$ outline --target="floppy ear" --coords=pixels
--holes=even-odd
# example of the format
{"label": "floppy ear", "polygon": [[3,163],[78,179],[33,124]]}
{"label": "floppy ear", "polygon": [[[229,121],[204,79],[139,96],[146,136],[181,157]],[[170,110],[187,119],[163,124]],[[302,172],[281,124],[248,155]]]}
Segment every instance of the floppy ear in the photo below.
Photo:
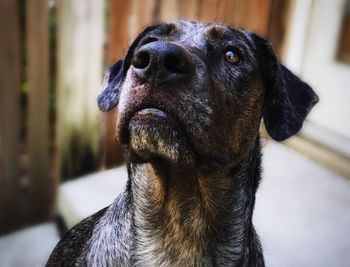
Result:
{"label": "floppy ear", "polygon": [[265,126],[270,136],[277,141],[281,141],[286,139],[297,133],[301,128],[306,117],[314,105],[319,101],[318,97],[309,85],[301,80],[279,62],[270,43],[255,34],[251,34],[259,59],[260,70],[263,78],[266,90],[263,115]]}
{"label": "floppy ear", "polygon": [[104,78],[102,87],[103,89],[102,93],[98,96],[97,100],[98,106],[101,111],[108,111],[112,109],[118,104],[119,100],[120,84],[122,79],[123,73],[122,69],[123,64],[123,60],[119,60],[119,61],[111,66],[106,70]]}

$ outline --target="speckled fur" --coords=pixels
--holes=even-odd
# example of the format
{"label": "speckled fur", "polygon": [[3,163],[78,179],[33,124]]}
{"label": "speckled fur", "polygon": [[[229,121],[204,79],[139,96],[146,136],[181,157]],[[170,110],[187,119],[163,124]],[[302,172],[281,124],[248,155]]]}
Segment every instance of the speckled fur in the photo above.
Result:
{"label": "speckled fur", "polygon": [[[291,73],[280,64],[268,42],[254,34],[219,24],[203,24],[178,20],[178,22],[149,27],[136,38],[123,61],[119,61],[107,71],[103,93],[97,98],[100,110],[107,111],[118,105],[117,137],[125,146],[129,179],[124,191],[112,205],[79,223],[60,241],[50,257],[47,266],[173,266],[224,266],[259,267],[264,266],[262,250],[252,223],[255,195],[260,179],[261,154],[259,132],[260,120],[264,118],[267,130],[274,139],[281,140],[288,138],[300,129],[306,116],[318,99],[310,87]],[[159,82],[160,69],[145,80],[140,78],[132,63],[136,53],[147,44],[157,46],[157,41],[164,45],[175,44],[195,70],[185,81]],[[242,59],[239,64],[232,65],[222,59],[226,49],[236,49]],[[169,114],[166,118],[155,118],[150,115],[136,115],[138,111],[146,108],[157,108]]]}

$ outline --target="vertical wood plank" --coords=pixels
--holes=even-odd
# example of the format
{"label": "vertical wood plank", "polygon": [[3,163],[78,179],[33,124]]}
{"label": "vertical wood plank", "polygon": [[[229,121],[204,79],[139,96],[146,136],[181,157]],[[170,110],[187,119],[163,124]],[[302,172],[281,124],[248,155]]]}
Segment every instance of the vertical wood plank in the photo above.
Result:
{"label": "vertical wood plank", "polygon": [[131,6],[132,4],[130,0],[123,1],[117,0],[110,0],[108,30],[108,40],[107,59],[107,63],[111,64],[124,57],[127,51],[129,43],[130,15],[131,17]]}
{"label": "vertical wood plank", "polygon": [[131,24],[130,35],[131,39],[132,39],[136,38],[139,33],[146,27],[152,24],[157,23],[158,23],[160,18],[159,1],[161,0],[141,0],[143,1],[136,0],[132,0],[132,9]]}
{"label": "vertical wood plank", "polygon": [[234,26],[235,24],[235,20],[237,11],[237,7],[238,5],[237,0],[220,0],[218,4],[218,21],[229,25]]}
{"label": "vertical wood plank", "polygon": [[99,135],[98,118],[99,113],[97,108],[96,99],[100,89],[102,77],[103,47],[104,33],[104,1],[86,0],[60,0],[58,4],[58,82],[57,86],[58,106],[57,126],[58,152],[58,168],[61,179],[70,178],[91,172],[97,169],[98,135]]}
{"label": "vertical wood plank", "polygon": [[28,93],[28,147],[29,165],[30,187],[30,196],[32,221],[39,221],[48,218],[53,201],[53,182],[50,178],[49,173],[49,75],[49,34],[48,23],[49,7],[47,1],[42,1],[37,0],[33,1],[27,1],[27,14],[26,18],[27,34],[27,71]]}
{"label": "vertical wood plank", "polygon": [[200,1],[199,14],[199,20],[203,22],[213,22],[217,21],[217,5],[219,0],[202,0]]}
{"label": "vertical wood plank", "polygon": [[252,0],[250,1],[249,12],[249,19],[245,21],[247,23],[244,23],[248,29],[253,31],[262,36],[266,37],[268,32],[269,18],[270,14],[271,0]]}
{"label": "vertical wood plank", "polygon": [[288,26],[292,4],[293,0],[271,0],[270,14],[268,30],[267,36],[273,45],[278,55],[282,57]]}
{"label": "vertical wood plank", "polygon": [[271,0],[252,0],[248,1],[240,0],[223,0],[218,2],[218,17],[217,21],[225,23],[233,26],[237,28],[243,28],[248,30],[253,31],[263,36],[266,36],[268,31],[269,20],[271,4]]}
{"label": "vertical wood plank", "polygon": [[179,1],[169,0],[159,0],[159,6],[160,4],[159,13],[159,20],[162,22],[169,22],[174,21],[179,18],[179,6],[178,8]]}
{"label": "vertical wood plank", "polygon": [[249,30],[248,26],[249,24],[250,17],[249,8],[251,4],[251,1],[237,0],[233,9],[234,16],[233,17],[233,23],[234,27],[239,28],[244,28]]}
{"label": "vertical wood plank", "polygon": [[178,7],[179,17],[183,19],[192,20],[198,20],[199,14],[199,1],[201,0],[178,0]]}
{"label": "vertical wood plank", "polygon": [[[124,1],[116,0],[110,0],[109,17],[109,22],[107,54],[107,65],[111,65],[118,60],[123,58],[128,48],[129,40],[129,36],[131,8],[131,1],[129,0]],[[102,148],[104,156],[104,166],[108,168],[118,165],[123,162],[123,150],[121,145],[117,142],[115,134],[116,120],[116,109],[115,109],[103,115],[104,122],[102,126],[103,127],[102,140],[103,144]]]}
{"label": "vertical wood plank", "polygon": [[10,0],[2,0],[0,3],[0,215],[0,233],[13,229],[19,226],[23,218],[22,213],[20,190],[19,163],[19,155],[20,151],[19,144],[19,112],[20,72],[20,43],[17,2]]}

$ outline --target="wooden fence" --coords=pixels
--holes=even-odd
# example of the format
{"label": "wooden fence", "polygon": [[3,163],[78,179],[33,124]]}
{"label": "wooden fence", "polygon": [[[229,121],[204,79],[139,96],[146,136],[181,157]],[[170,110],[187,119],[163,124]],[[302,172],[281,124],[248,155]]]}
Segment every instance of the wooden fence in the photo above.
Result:
{"label": "wooden fence", "polygon": [[[69,179],[104,167],[109,168],[122,162],[122,150],[115,140],[114,131],[116,116],[114,112],[102,115],[97,111],[96,98],[99,92],[103,69],[124,55],[130,42],[142,28],[150,24],[182,18],[207,22],[221,22],[248,29],[270,38],[280,52],[283,47],[284,34],[291,0],[114,0],[106,1],[84,0],[61,0],[57,1],[57,87],[54,96],[49,93],[51,68],[56,69],[56,65],[50,62],[50,46],[49,15],[55,8],[48,5],[54,1],[25,1],[1,0],[0,6],[0,233],[13,229],[19,226],[47,219],[52,215],[56,188],[59,180]],[[52,128],[56,129],[55,134],[49,134]],[[25,94],[25,107],[21,106]],[[54,110],[54,116],[50,115],[50,110]]]}

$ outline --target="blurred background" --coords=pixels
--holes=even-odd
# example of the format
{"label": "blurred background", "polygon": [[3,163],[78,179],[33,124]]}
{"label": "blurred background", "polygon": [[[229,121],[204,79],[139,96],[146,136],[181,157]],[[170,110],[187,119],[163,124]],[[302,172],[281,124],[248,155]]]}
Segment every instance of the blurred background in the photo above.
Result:
{"label": "blurred background", "polygon": [[[350,182],[350,5],[350,0],[116,0],[0,0],[0,258],[1,266],[42,266],[61,234],[83,218],[111,203],[125,180],[122,151],[114,136],[115,113],[102,114],[97,110],[96,98],[100,91],[104,68],[124,56],[130,43],[145,26],[159,22],[183,19],[223,23],[253,31],[270,40],[283,63],[312,86],[320,98],[320,103],[314,108],[300,133],[280,144],[270,141],[262,128],[266,145],[264,149],[264,180],[258,193],[255,220],[266,254],[268,266],[350,266]],[[304,251],[305,258],[295,251]]]}

